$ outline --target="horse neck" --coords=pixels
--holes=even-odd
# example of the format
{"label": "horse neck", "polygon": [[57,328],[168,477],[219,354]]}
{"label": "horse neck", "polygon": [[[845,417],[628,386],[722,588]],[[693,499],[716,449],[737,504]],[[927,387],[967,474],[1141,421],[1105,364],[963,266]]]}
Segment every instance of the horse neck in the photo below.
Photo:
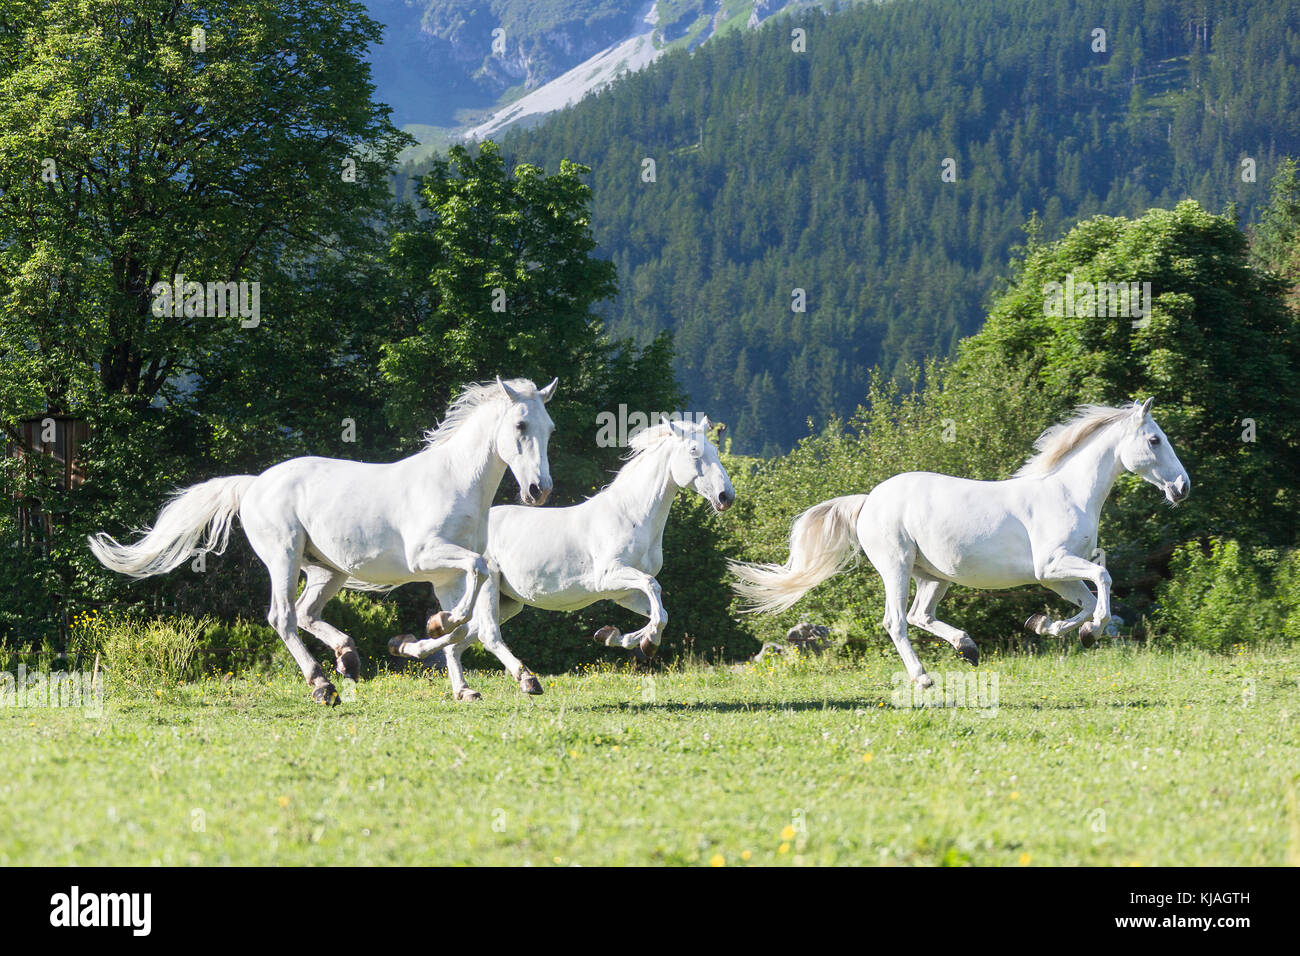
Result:
{"label": "horse neck", "polygon": [[430,449],[429,464],[450,479],[449,485],[457,491],[476,498],[485,517],[506,470],[506,464],[497,453],[494,441],[499,409],[489,406],[479,410],[455,430],[445,442]]}
{"label": "horse neck", "polygon": [[1124,470],[1119,457],[1115,425],[1105,429],[1072,453],[1053,477],[1065,486],[1070,497],[1095,518],[1099,516],[1103,505],[1120,473]]}
{"label": "horse neck", "polygon": [[625,465],[613,482],[599,496],[637,524],[649,526],[656,535],[661,535],[671,508],[672,502],[679,487],[673,480],[669,466],[672,454],[671,444],[666,444],[647,451]]}

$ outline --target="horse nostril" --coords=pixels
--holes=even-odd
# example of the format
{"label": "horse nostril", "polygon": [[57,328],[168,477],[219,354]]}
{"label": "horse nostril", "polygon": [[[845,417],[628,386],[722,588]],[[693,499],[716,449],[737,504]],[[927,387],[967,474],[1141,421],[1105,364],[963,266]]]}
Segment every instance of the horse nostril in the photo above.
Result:
{"label": "horse nostril", "polygon": [[536,483],[530,484],[528,490],[530,500],[537,500],[541,497],[542,491],[540,485]]}

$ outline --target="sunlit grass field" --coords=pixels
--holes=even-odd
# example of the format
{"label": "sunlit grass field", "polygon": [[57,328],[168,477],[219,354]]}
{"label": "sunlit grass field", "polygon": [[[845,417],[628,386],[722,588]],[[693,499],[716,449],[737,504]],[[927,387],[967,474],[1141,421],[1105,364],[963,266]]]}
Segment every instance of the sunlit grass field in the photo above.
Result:
{"label": "sunlit grass field", "polygon": [[[1300,862],[1300,745],[1300,649],[1278,646],[1224,655],[1105,646],[1028,655],[985,655],[983,696],[963,707],[897,707],[893,648],[865,658],[825,657],[736,667],[691,665],[645,674],[613,667],[544,678],[545,696],[527,698],[500,672],[471,673],[482,702],[453,703],[444,678],[396,672],[360,682],[353,699],[330,711],[311,703],[297,675],[221,678],[165,687],[109,688],[101,717],[77,708],[0,707],[0,862],[11,864],[147,865],[282,864],[1094,865],[1279,864]],[[932,674],[958,674],[967,668],[938,646],[923,649]]]}

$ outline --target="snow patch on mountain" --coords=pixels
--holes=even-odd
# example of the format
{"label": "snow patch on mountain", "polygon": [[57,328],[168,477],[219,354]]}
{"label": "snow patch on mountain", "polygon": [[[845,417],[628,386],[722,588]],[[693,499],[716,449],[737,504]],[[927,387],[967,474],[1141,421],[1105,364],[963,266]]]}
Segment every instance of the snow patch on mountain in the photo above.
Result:
{"label": "snow patch on mountain", "polygon": [[468,130],[463,137],[468,140],[483,140],[499,134],[520,121],[533,120],[565,107],[602,88],[624,73],[640,70],[656,59],[663,51],[656,45],[655,28],[658,21],[657,3],[653,3],[641,21],[644,28],[587,60],[494,113],[484,122]]}

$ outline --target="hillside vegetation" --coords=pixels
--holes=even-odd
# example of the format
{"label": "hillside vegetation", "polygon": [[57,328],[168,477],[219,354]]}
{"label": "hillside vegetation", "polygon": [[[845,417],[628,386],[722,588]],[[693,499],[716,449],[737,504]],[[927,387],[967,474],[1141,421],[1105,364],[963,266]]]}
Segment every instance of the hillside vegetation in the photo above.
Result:
{"label": "hillside vegetation", "polygon": [[[1214,212],[1233,202],[1246,223],[1257,216],[1279,157],[1300,151],[1300,88],[1290,79],[1300,58],[1300,6],[1255,0],[1154,2],[1139,6],[1117,0],[974,0],[965,4],[917,0],[851,8],[830,16],[816,8],[714,39],[693,53],[677,51],[535,128],[506,136],[507,155],[554,170],[565,157],[591,166],[593,230],[601,251],[618,266],[621,294],[605,308],[611,332],[645,341],[666,328],[676,333],[676,370],[695,408],[729,423],[737,452],[771,455],[808,433],[806,420],[849,414],[861,399],[874,365],[901,381],[906,364],[944,353],[982,325],[990,292],[1035,210],[1046,239],[1094,213],[1132,216],[1191,197]],[[805,30],[805,53],[792,50],[794,29]],[[655,182],[643,182],[644,160],[655,161]],[[793,311],[795,289],[804,289],[805,312]],[[1254,160],[1255,181],[1242,181],[1246,158]],[[1097,28],[1105,30],[1105,52],[1093,52]],[[408,166],[399,176],[399,190],[421,168]],[[956,181],[940,178],[950,157]]]}

